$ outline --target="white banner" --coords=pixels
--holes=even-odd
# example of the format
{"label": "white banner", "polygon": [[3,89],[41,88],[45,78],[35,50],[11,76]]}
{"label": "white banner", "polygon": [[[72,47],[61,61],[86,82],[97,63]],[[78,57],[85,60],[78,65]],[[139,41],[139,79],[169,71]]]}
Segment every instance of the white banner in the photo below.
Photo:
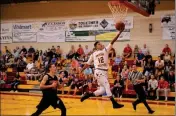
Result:
{"label": "white banner", "polygon": [[173,26],[171,27],[175,26],[176,21],[175,20],[175,15],[173,14],[174,15],[168,14],[161,16],[161,25],[162,27],[166,27]]}
{"label": "white banner", "polygon": [[[101,41],[110,41],[117,35],[117,31],[115,30],[100,30],[96,32],[96,40]],[[131,36],[130,31],[130,29],[125,29],[121,34],[118,39],[117,41],[125,41],[130,40],[130,34]]]}
{"label": "white banner", "polygon": [[[115,29],[115,23],[113,18],[99,18],[97,19],[93,19],[77,20],[73,20],[67,21],[67,29],[70,31],[79,31],[94,30],[110,30]],[[133,28],[133,17],[126,17],[125,21],[124,19],[125,27],[126,29],[130,29]]]}
{"label": "white banner", "polygon": [[3,23],[0,25],[1,27],[1,32],[0,33],[11,33],[12,31],[12,23]]}
{"label": "white banner", "polygon": [[65,31],[62,31],[58,32],[38,32],[37,35],[37,42],[65,42]]}
{"label": "white banner", "polygon": [[65,33],[66,38],[65,41],[67,42],[71,41],[69,42],[76,41],[80,41],[78,42],[83,41],[95,41],[95,36],[93,32],[91,31],[66,31],[66,35]]}
{"label": "white banner", "polygon": [[39,28],[40,32],[57,32],[62,31],[67,29],[65,29],[66,27],[66,22],[64,21],[57,21],[53,22],[40,22],[40,30]]}
{"label": "white banner", "polygon": [[32,22],[34,23],[14,23],[13,26],[13,33],[20,32],[38,32],[39,31],[40,23],[36,22]]}
{"label": "white banner", "polygon": [[12,33],[1,33],[0,39],[0,43],[12,43]]}
{"label": "white banner", "polygon": [[163,37],[161,37],[165,40],[171,40],[176,38],[175,34],[176,36],[175,31],[176,28],[174,27],[164,27],[163,30]]}
{"label": "white banner", "polygon": [[33,32],[14,32],[13,35],[13,42],[36,42],[37,41],[36,36],[37,33]]}

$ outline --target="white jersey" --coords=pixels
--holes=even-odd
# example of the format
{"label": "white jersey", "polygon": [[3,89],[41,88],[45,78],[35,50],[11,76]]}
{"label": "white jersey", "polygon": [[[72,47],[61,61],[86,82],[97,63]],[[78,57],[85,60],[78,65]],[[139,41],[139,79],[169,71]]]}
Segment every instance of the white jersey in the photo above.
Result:
{"label": "white jersey", "polygon": [[96,51],[92,54],[91,55],[87,63],[88,64],[90,65],[93,61],[94,63],[95,69],[98,69],[96,68],[101,69],[108,69],[108,59],[109,51],[111,50],[112,46],[112,44],[110,44],[102,50],[98,50]]}

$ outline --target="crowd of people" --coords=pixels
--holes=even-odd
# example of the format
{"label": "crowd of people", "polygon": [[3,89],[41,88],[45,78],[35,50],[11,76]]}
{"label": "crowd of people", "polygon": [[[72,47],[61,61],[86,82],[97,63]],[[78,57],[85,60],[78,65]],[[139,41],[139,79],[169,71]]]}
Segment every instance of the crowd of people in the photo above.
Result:
{"label": "crowd of people", "polygon": [[[94,66],[92,65],[85,69],[83,73],[79,72],[84,65],[84,63],[88,61],[89,56],[93,53],[95,49],[90,49],[87,44],[84,49],[80,44],[77,50],[73,44],[67,54],[63,53],[62,49],[58,45],[57,47],[53,46],[47,50],[43,52],[42,50],[37,50],[31,46],[27,49],[25,46],[19,47],[15,47],[17,49],[11,50],[5,45],[4,51],[0,51],[1,57],[0,67],[1,69],[1,86],[6,83],[7,77],[6,72],[9,67],[17,71],[17,77],[12,84],[12,88],[15,92],[17,89],[17,87],[20,83],[19,72],[24,72],[27,80],[36,80],[41,81],[46,72],[47,65],[51,63],[55,63],[57,67],[60,86],[62,88],[62,92],[64,95],[64,87],[69,87],[67,94],[72,94],[71,91],[73,88],[73,95],[76,95],[79,89],[83,93],[86,91],[93,91],[93,87],[94,88],[98,87],[93,75],[94,71]],[[171,54],[173,53],[167,44],[166,45],[159,56],[158,55],[158,60],[154,61],[146,44],[144,44],[143,48],[139,48],[136,44],[133,51],[129,44],[127,44],[123,51],[123,55],[116,54],[116,50],[113,48],[110,50],[109,57],[110,60],[109,63],[112,73],[111,75],[115,80],[111,87],[112,92],[114,96],[118,97],[122,97],[123,93],[123,90],[127,89],[126,82],[128,78],[128,74],[132,71],[131,64],[128,59],[129,58],[134,59],[131,60],[132,64],[136,64],[138,67],[142,68],[144,79],[145,77],[146,83],[145,81],[144,86],[147,95],[153,99],[159,99],[159,93],[164,92],[166,102],[169,91],[174,91],[175,81],[175,54]]]}

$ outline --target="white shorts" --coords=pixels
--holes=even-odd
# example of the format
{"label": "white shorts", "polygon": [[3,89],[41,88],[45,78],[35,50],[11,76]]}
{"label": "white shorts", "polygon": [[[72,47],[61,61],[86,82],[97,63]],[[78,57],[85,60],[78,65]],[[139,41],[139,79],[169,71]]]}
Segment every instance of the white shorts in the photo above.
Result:
{"label": "white shorts", "polygon": [[106,91],[107,96],[112,96],[111,89],[110,91],[110,86],[108,80],[108,71],[104,71],[102,70],[96,69],[94,73],[95,79],[97,80],[99,87],[100,85],[99,89],[94,92],[95,95],[98,96],[104,94]]}

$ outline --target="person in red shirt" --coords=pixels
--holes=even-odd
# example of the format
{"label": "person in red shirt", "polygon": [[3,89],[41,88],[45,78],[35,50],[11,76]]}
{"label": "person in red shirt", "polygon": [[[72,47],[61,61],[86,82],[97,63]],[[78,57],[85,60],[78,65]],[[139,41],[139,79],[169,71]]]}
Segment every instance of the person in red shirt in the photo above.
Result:
{"label": "person in red shirt", "polygon": [[169,83],[163,79],[165,78],[163,77],[161,77],[158,83],[158,89],[156,91],[157,99],[155,100],[159,100],[159,92],[164,92],[165,97],[165,101],[167,101],[167,97],[170,90],[169,87]]}
{"label": "person in red shirt", "polygon": [[163,48],[162,52],[165,56],[166,53],[167,51],[170,56],[171,54],[171,50],[168,45],[167,43],[165,46],[165,48]]}
{"label": "person in red shirt", "polygon": [[78,57],[84,54],[84,51],[81,45],[79,43],[79,47],[77,51]]}
{"label": "person in red shirt", "polygon": [[126,58],[129,58],[131,56],[132,52],[132,50],[129,44],[126,44],[128,45],[124,48],[123,52],[123,56]]}

